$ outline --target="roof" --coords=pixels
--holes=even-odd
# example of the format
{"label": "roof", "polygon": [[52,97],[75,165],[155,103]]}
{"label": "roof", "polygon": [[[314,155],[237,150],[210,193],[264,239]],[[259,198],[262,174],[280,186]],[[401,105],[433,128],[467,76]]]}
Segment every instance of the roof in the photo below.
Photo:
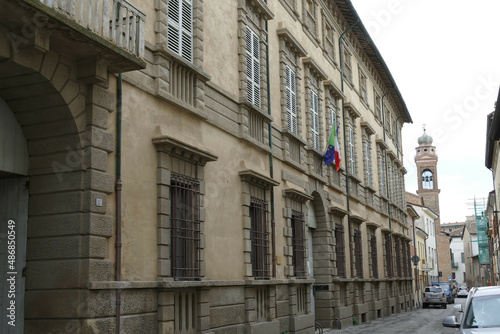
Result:
{"label": "roof", "polygon": [[490,113],[487,117],[486,153],[485,156],[485,166],[490,169],[492,168],[494,151],[494,142],[500,140],[500,89],[499,91],[497,101],[494,112]]}
{"label": "roof", "polygon": [[483,287],[478,287],[474,290],[473,295],[474,297],[489,296],[493,295],[494,294],[500,294],[500,286],[487,286]]}
{"label": "roof", "polygon": [[401,115],[405,122],[413,123],[410,115],[403,98],[388,67],[367,30],[363,24],[352,3],[350,0],[335,0],[336,5],[337,5],[349,26],[354,25],[359,19],[359,22],[351,30],[359,42],[362,48],[370,60],[380,76],[385,85],[390,89],[393,88],[390,94],[393,98],[399,111],[403,114]]}

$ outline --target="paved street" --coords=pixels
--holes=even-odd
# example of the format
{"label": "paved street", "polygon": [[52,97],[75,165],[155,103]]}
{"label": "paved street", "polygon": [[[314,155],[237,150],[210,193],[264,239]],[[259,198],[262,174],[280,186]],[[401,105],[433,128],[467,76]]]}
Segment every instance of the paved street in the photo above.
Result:
{"label": "paved street", "polygon": [[[445,317],[454,314],[453,305],[449,304],[446,310],[438,308],[420,309],[408,312],[396,314],[389,317],[382,318],[372,322],[355,326],[340,330],[324,329],[324,334],[349,333],[353,333],[360,334],[364,333],[375,334],[411,333],[432,334],[442,334],[455,333],[455,329],[443,327],[442,322]],[[456,298],[454,302],[464,304],[466,299],[464,298]]]}

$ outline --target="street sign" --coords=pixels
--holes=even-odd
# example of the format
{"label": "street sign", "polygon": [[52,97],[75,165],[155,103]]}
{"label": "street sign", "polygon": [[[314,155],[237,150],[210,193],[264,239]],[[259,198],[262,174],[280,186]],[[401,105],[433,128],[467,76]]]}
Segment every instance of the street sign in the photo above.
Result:
{"label": "street sign", "polygon": [[413,255],[411,259],[414,265],[417,266],[420,260],[420,259],[417,255]]}

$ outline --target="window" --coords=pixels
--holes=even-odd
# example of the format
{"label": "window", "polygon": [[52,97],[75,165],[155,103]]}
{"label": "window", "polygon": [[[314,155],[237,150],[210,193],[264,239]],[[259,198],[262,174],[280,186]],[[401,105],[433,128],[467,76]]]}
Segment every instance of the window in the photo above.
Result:
{"label": "window", "polygon": [[461,263],[465,263],[465,257],[464,252],[461,252]]}
{"label": "window", "polygon": [[251,236],[252,251],[251,252],[252,270],[253,276],[257,279],[265,279],[270,277],[269,254],[269,242],[268,219],[268,202],[252,196],[251,201],[250,212],[251,228],[250,232]]}
{"label": "window", "polygon": [[395,238],[394,241],[395,252],[396,268],[397,277],[402,277],[401,257],[401,253],[400,240],[397,238]]}
{"label": "window", "polygon": [[320,41],[317,37],[318,24],[317,13],[317,0],[303,0],[303,21],[302,23],[305,29],[306,34],[317,46]]}
{"label": "window", "polygon": [[349,138],[348,143],[348,154],[349,152],[348,158],[351,175],[356,175],[356,162],[355,160],[354,131],[351,125],[348,129],[348,134]]}
{"label": "window", "polygon": [[179,279],[183,279],[187,280],[200,278],[200,258],[199,254],[200,244],[200,185],[197,180],[186,177],[180,175],[172,174],[170,187],[171,211],[170,221],[171,225],[171,263],[172,277]]}
{"label": "window", "polygon": [[354,229],[354,251],[355,261],[356,277],[361,278],[363,277],[363,266],[362,245],[362,238],[361,231],[358,229]]}
{"label": "window", "polygon": [[305,226],[304,213],[293,210],[292,215],[292,236],[293,256],[294,276],[297,278],[306,278],[307,276],[305,262],[306,257],[305,242]]}
{"label": "window", "polygon": [[344,232],[344,228],[342,224],[336,224],[335,231],[335,239],[336,243],[335,248],[336,252],[337,272],[337,276],[340,277],[346,277],[345,251]]}
{"label": "window", "polygon": [[386,274],[388,278],[392,278],[393,277],[392,264],[392,245],[390,233],[389,235],[388,232],[385,236],[385,248],[386,268]]}
{"label": "window", "polygon": [[370,141],[366,140],[364,144],[365,165],[365,182],[367,186],[371,187],[372,186],[372,182],[371,161],[371,148]]}
{"label": "window", "polygon": [[391,201],[394,201],[394,182],[393,169],[392,162],[389,162],[388,165],[389,182],[389,184],[390,194],[388,194],[390,197]]}
{"label": "window", "polygon": [[386,191],[386,183],[385,164],[384,151],[379,146],[378,153],[379,174],[380,192],[381,196],[387,196]]}
{"label": "window", "polygon": [[319,107],[318,96],[315,92],[311,90],[310,93],[310,102],[311,136],[311,140],[312,146],[315,150],[320,151],[320,146],[319,113]]}
{"label": "window", "polygon": [[382,103],[380,95],[375,91],[374,92],[374,96],[375,96],[374,100],[375,110],[375,116],[379,119],[381,119],[382,111]]}
{"label": "window", "polygon": [[[336,109],[332,108],[329,108],[330,124],[329,130],[328,133],[330,134],[332,131],[333,129],[335,132],[337,125],[337,114]],[[335,99],[334,101],[336,101]],[[337,149],[339,149],[338,147]]]}
{"label": "window", "polygon": [[422,188],[425,189],[433,189],[433,175],[431,171],[427,170],[425,170],[422,174]]}
{"label": "window", "polygon": [[251,29],[248,26],[246,29],[246,54],[247,76],[247,98],[248,102],[260,108],[260,43],[258,35]]}
{"label": "window", "polygon": [[352,83],[352,67],[351,58],[352,58],[351,54],[347,49],[347,45],[344,44],[343,53],[344,57],[343,58],[343,65],[344,79],[351,83]]}
{"label": "window", "polygon": [[188,61],[193,62],[193,29],[192,6],[192,0],[168,0],[168,29],[167,42],[168,48]]}
{"label": "window", "polygon": [[378,278],[378,268],[377,249],[377,243],[376,236],[373,234],[370,239],[371,260],[372,270],[372,274],[373,278]]}
{"label": "window", "polygon": [[367,78],[365,74],[360,70],[359,71],[359,82],[360,98],[363,102],[368,103],[367,88]]}
{"label": "window", "polygon": [[324,54],[329,61],[333,63],[335,62],[335,31],[333,27],[333,25],[327,17],[323,13],[323,32],[324,30],[323,37],[323,42]]}
{"label": "window", "polygon": [[288,130],[293,134],[297,135],[297,106],[295,73],[289,66],[285,66],[285,76],[286,76],[285,80],[286,100],[287,120]]}

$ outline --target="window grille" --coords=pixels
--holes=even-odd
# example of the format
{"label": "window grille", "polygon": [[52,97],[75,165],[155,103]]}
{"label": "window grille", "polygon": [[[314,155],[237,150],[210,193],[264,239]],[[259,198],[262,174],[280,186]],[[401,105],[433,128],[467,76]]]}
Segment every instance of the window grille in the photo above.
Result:
{"label": "window grille", "polygon": [[171,209],[170,223],[171,225],[171,269],[172,277],[182,280],[192,280],[200,278],[200,186],[199,181],[172,173],[170,189]]}
{"label": "window grille", "polygon": [[168,0],[168,22],[167,45],[170,50],[179,55],[188,61],[193,62],[193,29],[192,6],[192,0]]}
{"label": "window grille", "polygon": [[269,254],[269,247],[268,216],[268,202],[251,196],[250,219],[251,217],[251,237],[252,251],[251,255],[253,276],[258,279],[265,279],[270,277]]}
{"label": "window grille", "polygon": [[391,278],[393,277],[392,266],[392,247],[391,238],[390,234],[386,234],[385,239],[386,262],[386,264],[387,277]]}
{"label": "window grille", "polygon": [[378,278],[378,268],[377,249],[377,245],[376,236],[374,235],[372,235],[370,241],[371,252],[372,268],[372,272],[373,278]]}
{"label": "window grille", "polygon": [[305,222],[304,215],[302,212],[292,211],[292,236],[293,254],[293,258],[294,274],[296,278],[305,278],[307,277],[305,261],[306,257],[305,242],[306,244],[305,233]]}
{"label": "window grille", "polygon": [[313,148],[319,151],[320,149],[319,123],[319,105],[318,96],[315,92],[311,90],[310,93],[310,104],[311,126],[311,139]]}
{"label": "window grille", "polygon": [[247,72],[247,98],[248,102],[260,108],[260,41],[258,35],[248,27],[246,29],[246,50]]}
{"label": "window grille", "polygon": [[288,130],[292,133],[296,135],[297,133],[297,118],[296,95],[296,82],[295,73],[289,66],[285,66],[285,74],[286,102],[287,120]]}
{"label": "window grille", "polygon": [[397,277],[402,277],[401,257],[401,253],[400,240],[397,238],[395,238],[394,242],[395,248],[396,267]]}
{"label": "window grille", "polygon": [[336,255],[337,269],[337,273],[338,277],[346,277],[345,251],[344,234],[344,229],[343,225],[340,224],[336,224],[335,232],[336,246]]}
{"label": "window grille", "polygon": [[355,228],[354,232],[355,262],[356,276],[360,278],[364,277],[363,276],[363,265],[362,246],[362,242],[361,231]]}

